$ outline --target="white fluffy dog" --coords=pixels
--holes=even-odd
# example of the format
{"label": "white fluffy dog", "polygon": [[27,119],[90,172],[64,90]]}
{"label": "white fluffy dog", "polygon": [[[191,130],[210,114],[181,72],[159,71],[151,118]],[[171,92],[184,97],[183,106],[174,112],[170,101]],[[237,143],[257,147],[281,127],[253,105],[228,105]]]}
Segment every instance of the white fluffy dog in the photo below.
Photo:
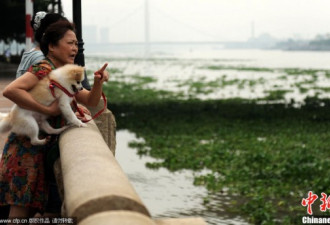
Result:
{"label": "white fluffy dog", "polygon": [[[67,125],[61,128],[55,129],[47,122],[47,116],[43,114],[36,112],[24,109],[16,105],[14,105],[9,114],[0,121],[0,132],[6,132],[11,131],[19,135],[25,135],[31,138],[31,145],[46,145],[47,139],[38,139],[39,131],[39,127],[49,134],[59,134],[71,125],[75,125],[79,127],[87,126],[77,118],[70,105],[75,94],[80,90],[82,90],[82,81],[84,77],[84,69],[83,67],[71,64],[66,65],[56,69],[51,72],[48,77],[46,77],[39,81],[37,85],[32,89],[29,92],[35,100],[44,105],[49,106],[55,99],[59,99],[59,106],[62,113],[69,125]],[[54,81],[67,90],[66,94],[61,88],[55,87],[51,90],[50,85]]]}

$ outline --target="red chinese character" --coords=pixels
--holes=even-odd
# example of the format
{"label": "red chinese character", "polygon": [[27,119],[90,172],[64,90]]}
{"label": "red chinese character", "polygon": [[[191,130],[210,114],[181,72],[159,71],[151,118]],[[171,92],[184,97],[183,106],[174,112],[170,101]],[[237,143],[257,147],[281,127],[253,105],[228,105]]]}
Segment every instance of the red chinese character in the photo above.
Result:
{"label": "red chinese character", "polygon": [[307,210],[308,214],[312,215],[313,214],[312,211],[311,205],[313,204],[318,197],[315,193],[314,195],[312,191],[309,191],[308,196],[308,198],[306,199],[303,198],[301,203],[303,207],[304,206],[307,206],[308,204],[308,208]]}
{"label": "red chinese character", "polygon": [[321,195],[323,196],[320,200],[324,203],[320,206],[320,210],[323,212],[327,211],[326,210],[326,209],[330,209],[330,195],[329,195],[328,199],[326,194],[322,192]]}

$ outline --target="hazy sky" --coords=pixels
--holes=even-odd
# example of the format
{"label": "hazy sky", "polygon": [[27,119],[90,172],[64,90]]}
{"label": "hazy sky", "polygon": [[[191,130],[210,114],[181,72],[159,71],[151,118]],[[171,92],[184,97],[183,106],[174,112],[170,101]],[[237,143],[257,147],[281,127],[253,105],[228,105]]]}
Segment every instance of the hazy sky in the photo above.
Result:
{"label": "hazy sky", "polygon": [[[264,33],[268,33],[274,37],[281,39],[285,39],[294,37],[307,38],[313,38],[318,34],[323,34],[330,33],[330,0],[148,0],[149,10],[149,37],[150,41],[244,41],[251,37],[254,29],[254,37]],[[83,26],[95,25],[100,30],[105,28],[109,28],[109,41],[114,42],[143,42],[145,39],[145,4],[146,0],[82,0]],[[62,0],[63,8],[66,16],[72,20],[72,0]]]}

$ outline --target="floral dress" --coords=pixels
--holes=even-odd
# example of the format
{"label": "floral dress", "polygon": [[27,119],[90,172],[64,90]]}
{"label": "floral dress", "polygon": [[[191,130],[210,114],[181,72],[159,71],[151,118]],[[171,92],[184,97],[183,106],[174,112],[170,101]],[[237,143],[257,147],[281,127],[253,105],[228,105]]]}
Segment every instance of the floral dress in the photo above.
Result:
{"label": "floral dress", "polygon": [[[14,205],[34,208],[43,213],[48,194],[47,169],[51,168],[46,159],[50,157],[57,157],[58,147],[57,136],[52,136],[50,141],[46,145],[40,146],[31,145],[29,137],[21,136],[11,133],[8,138],[4,147],[0,163],[0,206],[9,205]],[[30,67],[28,71],[32,73],[40,79],[44,78],[54,68],[49,61],[44,60],[39,63]],[[64,125],[65,121],[60,117],[54,117],[49,120],[51,125],[56,128]],[[45,134],[40,134],[40,137],[45,136]]]}

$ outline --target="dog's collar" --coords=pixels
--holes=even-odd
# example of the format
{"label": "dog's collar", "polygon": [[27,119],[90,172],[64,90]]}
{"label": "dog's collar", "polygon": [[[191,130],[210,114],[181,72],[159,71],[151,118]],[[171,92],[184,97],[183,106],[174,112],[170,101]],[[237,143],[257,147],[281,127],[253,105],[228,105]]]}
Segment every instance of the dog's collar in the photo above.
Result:
{"label": "dog's collar", "polygon": [[55,93],[55,87],[57,87],[62,90],[65,94],[72,98],[73,97],[77,94],[75,93],[76,94],[72,94],[65,88],[60,84],[53,80],[50,80],[50,82],[49,87],[54,98],[56,98]]}

